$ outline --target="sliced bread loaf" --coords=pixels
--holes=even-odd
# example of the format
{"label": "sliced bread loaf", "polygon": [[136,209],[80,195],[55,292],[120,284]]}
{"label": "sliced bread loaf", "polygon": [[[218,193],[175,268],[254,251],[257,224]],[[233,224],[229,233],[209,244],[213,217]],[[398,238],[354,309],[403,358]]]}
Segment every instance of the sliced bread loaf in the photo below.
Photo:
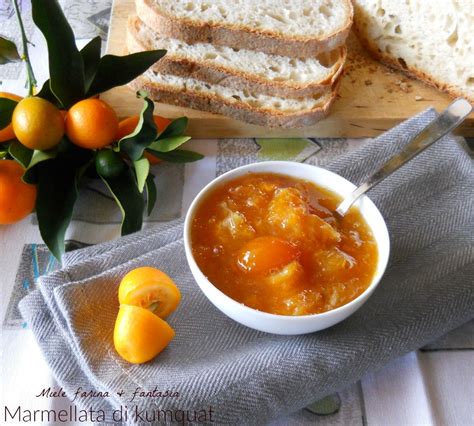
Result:
{"label": "sliced bread loaf", "polygon": [[296,99],[275,97],[250,92],[245,89],[241,90],[233,89],[219,85],[207,83],[194,79],[158,73],[150,69],[141,76],[132,82],[131,86],[136,90],[143,89],[147,91],[150,97],[158,101],[229,116],[233,118],[253,124],[269,127],[278,127],[291,128],[312,125],[324,117],[336,96],[337,83],[334,91],[329,91],[322,94]]}
{"label": "sliced bread loaf", "polygon": [[353,8],[350,0],[191,0],[136,0],[137,15],[154,31],[168,37],[176,38],[191,43],[204,42],[239,49],[262,51],[270,54],[294,57],[313,57],[323,52],[333,50],[344,44],[352,23]]}
{"label": "sliced bread loaf", "polygon": [[127,50],[132,53],[145,50],[160,49],[168,50],[166,56],[156,63],[154,70],[164,74],[171,74],[184,77],[189,77],[211,83],[238,89],[245,89],[263,94],[278,96],[298,97],[307,96],[329,90],[341,73],[346,55],[346,49],[342,47],[328,53],[323,53],[317,58],[300,59],[268,54],[261,52],[243,49],[234,49],[224,46],[217,46],[207,43],[198,43],[191,45],[181,40],[157,35],[137,17],[131,17],[128,22],[127,33]]}
{"label": "sliced bread loaf", "polygon": [[407,74],[425,81],[455,96],[462,96],[474,103],[474,40],[472,32],[474,25],[474,0],[409,0],[403,1],[381,0],[354,0],[355,14],[355,29],[362,42],[375,57],[393,67],[403,70]]}

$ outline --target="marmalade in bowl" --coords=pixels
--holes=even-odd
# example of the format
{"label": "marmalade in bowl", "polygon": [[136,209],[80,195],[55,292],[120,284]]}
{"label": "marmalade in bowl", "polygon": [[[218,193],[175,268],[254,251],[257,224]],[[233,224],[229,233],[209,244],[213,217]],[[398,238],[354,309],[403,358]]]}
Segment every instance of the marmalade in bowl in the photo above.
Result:
{"label": "marmalade in bowl", "polygon": [[231,298],[257,310],[279,315],[305,315],[325,312],[346,304],[364,292],[372,281],[377,266],[378,250],[373,234],[358,209],[353,207],[343,219],[333,212],[341,200],[340,196],[313,183],[284,175],[268,173],[250,173],[227,182],[212,191],[198,206],[191,225],[191,242],[193,255],[199,267],[209,281]]}

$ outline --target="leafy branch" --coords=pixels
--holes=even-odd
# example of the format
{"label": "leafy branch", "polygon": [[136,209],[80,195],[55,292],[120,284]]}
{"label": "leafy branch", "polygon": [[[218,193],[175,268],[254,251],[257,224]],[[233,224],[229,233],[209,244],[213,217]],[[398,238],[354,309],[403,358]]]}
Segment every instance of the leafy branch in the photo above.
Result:
{"label": "leafy branch", "polygon": [[[154,157],[166,161],[178,163],[196,161],[202,158],[201,154],[186,150],[177,149],[191,138],[184,135],[188,120],[185,116],[172,121],[163,129],[158,129],[153,115],[154,105],[145,92],[139,91],[136,95],[143,100],[143,107],[137,119],[137,125],[130,133],[100,149],[86,149],[73,144],[66,134],[54,148],[47,151],[31,150],[14,139],[0,145],[0,158],[12,158],[26,168],[22,179],[28,183],[37,185],[36,212],[41,236],[53,255],[60,260],[65,249],[64,238],[72,217],[75,203],[78,197],[81,184],[87,178],[101,179],[116,202],[122,214],[121,234],[125,235],[141,229],[145,210],[150,214],[156,202],[157,192],[153,176],[150,172],[150,160]],[[48,49],[49,71],[50,76],[36,96],[47,100],[61,109],[68,109],[79,101],[95,96],[114,87],[126,84],[143,73],[167,53],[163,50],[155,50],[120,56],[100,54],[101,42],[99,37],[94,38],[81,51],[77,49],[74,34],[57,0],[49,0],[46,7],[43,0],[32,0],[32,11],[33,21],[45,37]],[[29,96],[34,94],[36,83],[28,53],[28,44],[17,1],[14,0],[23,42],[23,59],[27,67]],[[18,102],[0,97],[0,130],[11,123],[12,115]],[[0,62],[4,56],[6,61],[18,60],[19,55],[13,43],[0,38]]]}
{"label": "leafy branch", "polygon": [[33,95],[36,87],[37,83],[31,64],[29,56],[28,45],[29,42],[27,38],[19,8],[18,4],[18,0],[13,0],[15,11],[18,21],[21,33],[23,54],[21,58],[25,63],[27,74],[28,94],[29,96]]}

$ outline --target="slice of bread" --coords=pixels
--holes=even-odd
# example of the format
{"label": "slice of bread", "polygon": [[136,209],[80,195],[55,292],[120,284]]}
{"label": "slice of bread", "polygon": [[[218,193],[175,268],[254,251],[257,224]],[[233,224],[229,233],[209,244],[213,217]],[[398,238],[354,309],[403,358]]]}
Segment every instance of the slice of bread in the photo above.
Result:
{"label": "slice of bread", "polygon": [[175,38],[191,43],[204,42],[239,49],[262,51],[270,54],[293,57],[313,57],[323,52],[330,51],[344,44],[352,23],[353,10],[351,0],[136,0],[137,15],[154,31],[164,36]]}
{"label": "slice of bread", "polygon": [[128,22],[127,31],[127,50],[132,53],[145,50],[162,49],[168,50],[166,56],[156,63],[154,70],[164,74],[171,74],[184,77],[189,77],[211,83],[238,89],[245,89],[263,94],[275,96],[299,97],[308,96],[329,90],[341,73],[346,55],[346,49],[342,47],[330,52],[321,54],[318,58],[299,59],[267,54],[262,52],[243,49],[234,49],[224,46],[217,46],[207,43],[199,43],[191,45],[181,40],[159,36],[150,29],[137,17],[131,17]]}
{"label": "slice of bread", "polygon": [[275,97],[250,92],[245,89],[239,90],[204,82],[190,78],[186,78],[165,74],[160,74],[150,69],[131,83],[132,88],[136,90],[145,89],[150,97],[158,101],[229,116],[233,118],[253,124],[269,127],[295,128],[314,124],[325,116],[336,95],[338,81],[333,91],[329,91],[322,94],[296,99]]}
{"label": "slice of bread", "polygon": [[408,0],[404,1],[382,0],[354,0],[355,14],[355,29],[361,41],[372,54],[387,65],[403,70],[407,74],[424,81],[455,96],[462,96],[474,103],[474,40],[473,36],[474,20],[474,0]]}

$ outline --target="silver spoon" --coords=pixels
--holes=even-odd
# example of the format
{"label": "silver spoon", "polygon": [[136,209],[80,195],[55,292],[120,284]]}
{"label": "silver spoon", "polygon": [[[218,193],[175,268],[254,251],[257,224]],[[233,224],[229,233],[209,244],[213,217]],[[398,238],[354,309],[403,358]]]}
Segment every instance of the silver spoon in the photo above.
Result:
{"label": "silver spoon", "polygon": [[471,112],[473,107],[466,99],[458,98],[451,103],[442,113],[422,130],[404,147],[402,151],[392,157],[377,171],[340,203],[336,210],[339,215],[343,217],[358,198],[401,167],[435,142],[460,125]]}

